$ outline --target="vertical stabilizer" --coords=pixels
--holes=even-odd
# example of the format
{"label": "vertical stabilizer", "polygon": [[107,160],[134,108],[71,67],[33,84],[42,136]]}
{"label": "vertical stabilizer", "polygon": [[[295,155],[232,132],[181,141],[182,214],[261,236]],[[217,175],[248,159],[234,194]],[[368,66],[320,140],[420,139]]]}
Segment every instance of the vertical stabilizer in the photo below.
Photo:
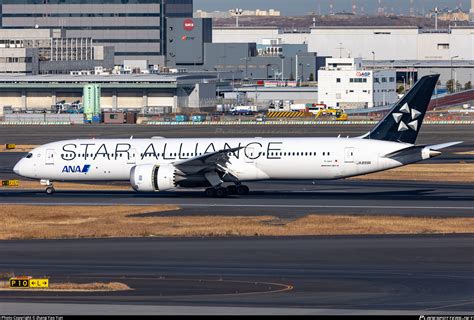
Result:
{"label": "vertical stabilizer", "polygon": [[428,75],[421,78],[410,91],[401,98],[390,111],[370,132],[363,136],[363,138],[398,142],[414,144],[421,126],[435,87],[439,78],[439,74],[434,75]]}

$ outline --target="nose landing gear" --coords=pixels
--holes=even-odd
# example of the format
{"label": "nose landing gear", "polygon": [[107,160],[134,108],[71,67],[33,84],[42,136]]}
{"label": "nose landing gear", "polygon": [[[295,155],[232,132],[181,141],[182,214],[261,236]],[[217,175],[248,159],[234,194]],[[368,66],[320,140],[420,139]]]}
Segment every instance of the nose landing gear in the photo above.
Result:
{"label": "nose landing gear", "polygon": [[55,193],[55,191],[54,187],[51,186],[46,188],[46,193],[47,195],[51,195]]}
{"label": "nose landing gear", "polygon": [[51,195],[55,193],[55,189],[53,185],[52,181],[48,180],[41,180],[40,183],[42,185],[47,186],[46,190],[45,190],[47,195]]}

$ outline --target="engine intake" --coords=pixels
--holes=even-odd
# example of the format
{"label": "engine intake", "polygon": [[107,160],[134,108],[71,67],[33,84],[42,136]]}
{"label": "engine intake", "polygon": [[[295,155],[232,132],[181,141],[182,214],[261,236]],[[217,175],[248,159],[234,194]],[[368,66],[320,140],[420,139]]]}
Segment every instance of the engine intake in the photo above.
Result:
{"label": "engine intake", "polygon": [[141,165],[135,166],[131,169],[130,176],[130,181],[133,189],[139,192],[153,192],[164,191],[172,189],[176,187],[176,168],[171,165],[153,165]]}

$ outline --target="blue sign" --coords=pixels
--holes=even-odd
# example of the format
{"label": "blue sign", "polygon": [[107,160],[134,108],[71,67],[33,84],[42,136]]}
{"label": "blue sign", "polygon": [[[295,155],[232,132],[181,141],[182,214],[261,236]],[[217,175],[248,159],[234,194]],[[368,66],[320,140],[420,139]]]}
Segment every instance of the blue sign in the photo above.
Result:
{"label": "blue sign", "polygon": [[91,166],[89,165],[84,165],[83,169],[82,167],[78,165],[79,166],[64,166],[62,173],[88,173],[90,169]]}

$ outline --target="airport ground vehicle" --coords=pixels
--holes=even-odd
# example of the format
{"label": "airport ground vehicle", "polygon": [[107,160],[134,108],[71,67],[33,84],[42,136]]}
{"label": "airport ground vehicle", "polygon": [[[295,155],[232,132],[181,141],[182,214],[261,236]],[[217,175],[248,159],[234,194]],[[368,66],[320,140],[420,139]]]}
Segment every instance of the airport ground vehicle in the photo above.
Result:
{"label": "airport ground vehicle", "polygon": [[229,112],[233,115],[253,115],[254,112],[253,111],[250,106],[234,106],[236,107],[232,107]]}

